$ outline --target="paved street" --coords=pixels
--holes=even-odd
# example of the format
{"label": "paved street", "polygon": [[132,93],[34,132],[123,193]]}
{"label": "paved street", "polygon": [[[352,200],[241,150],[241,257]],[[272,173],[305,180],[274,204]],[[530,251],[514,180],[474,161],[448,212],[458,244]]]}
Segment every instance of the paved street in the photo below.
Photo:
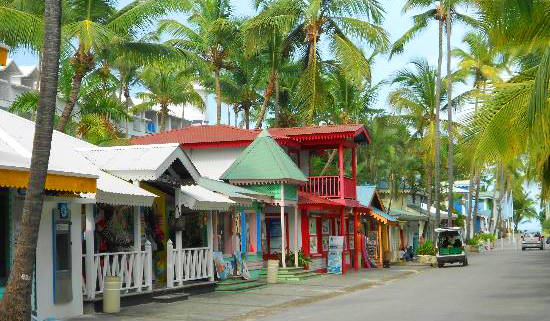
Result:
{"label": "paved street", "polygon": [[413,277],[403,279],[381,287],[373,288],[317,303],[293,309],[269,317],[262,320],[307,320],[326,321],[366,320],[371,318],[388,321],[396,320],[421,321],[488,320],[508,321],[550,320],[550,251],[529,250],[524,252],[511,249],[505,249],[470,255],[470,267],[450,267],[427,270]]}
{"label": "paved street", "polygon": [[98,314],[74,319],[80,321],[100,320],[105,321],[174,321],[178,320],[195,321],[218,320],[305,320],[326,321],[366,320],[371,318],[388,321],[396,320],[419,321],[441,320],[450,321],[496,320],[501,321],[510,320],[535,321],[550,320],[550,250],[543,251],[533,250],[524,252],[506,248],[470,255],[468,267],[451,266],[441,269],[418,266],[394,266],[390,269],[364,270],[351,273],[344,277],[326,276],[300,282],[272,285],[253,291],[237,293],[215,293],[193,296],[188,301],[166,304],[148,304],[125,308],[117,315]]}

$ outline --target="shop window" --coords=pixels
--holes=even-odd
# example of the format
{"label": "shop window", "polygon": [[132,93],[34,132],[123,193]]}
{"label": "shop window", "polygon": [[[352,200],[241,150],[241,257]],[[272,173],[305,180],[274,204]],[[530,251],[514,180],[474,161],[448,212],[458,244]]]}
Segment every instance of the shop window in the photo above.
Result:
{"label": "shop window", "polygon": [[309,224],[310,244],[310,253],[318,253],[318,246],[317,241],[318,243],[317,226],[317,218],[313,217],[309,219]]}
{"label": "shop window", "polygon": [[322,222],[322,250],[323,252],[327,252],[329,248],[330,225],[330,219],[323,219]]}

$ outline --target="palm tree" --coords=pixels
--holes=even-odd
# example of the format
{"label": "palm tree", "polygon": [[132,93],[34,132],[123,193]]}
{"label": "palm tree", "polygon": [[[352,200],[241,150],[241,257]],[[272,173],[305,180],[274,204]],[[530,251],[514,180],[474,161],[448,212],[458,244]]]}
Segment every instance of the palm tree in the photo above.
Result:
{"label": "palm tree", "polygon": [[258,10],[260,5],[264,6],[258,15],[244,22],[241,30],[245,49],[245,54],[250,56],[254,55],[258,55],[262,56],[266,66],[269,66],[269,72],[266,78],[267,84],[263,92],[263,102],[257,118],[255,128],[260,128],[265,119],[271,97],[275,93],[274,105],[275,115],[274,125],[277,126],[279,115],[279,77],[280,69],[289,58],[288,51],[288,44],[284,41],[286,36],[292,29],[292,20],[278,21],[277,16],[273,16],[271,11],[272,2],[264,3],[256,2],[256,9]]}
{"label": "palm tree", "polygon": [[[201,97],[195,89],[193,85],[196,80],[192,75],[185,65],[172,64],[160,62],[148,65],[140,75],[141,81],[148,91],[137,93],[138,98],[143,99],[142,103],[135,106],[132,111],[137,111],[146,109],[150,109],[156,105],[160,106],[160,131],[166,131],[166,124],[165,120],[168,114],[170,105],[182,105],[184,109],[186,104],[191,104],[204,111],[205,104]],[[183,116],[182,114],[182,121],[184,121]]]}
{"label": "palm tree", "polygon": [[234,39],[237,37],[238,31],[237,24],[230,19],[232,10],[230,5],[229,0],[198,0],[194,2],[191,15],[188,19],[191,28],[175,20],[160,20],[158,29],[160,33],[169,33],[173,38],[166,43],[183,50],[186,54],[198,64],[206,64],[210,74],[209,76],[214,75],[216,103],[217,107],[217,124],[221,124],[221,105],[222,101],[221,78],[221,74],[222,70],[232,68],[228,60]]}
{"label": "palm tree", "polygon": [[381,26],[384,10],[377,0],[353,0],[331,1],[309,0],[305,1],[297,0],[280,0],[272,2],[262,1],[258,2],[266,5],[262,17],[266,22],[275,24],[280,30],[284,30],[290,23],[293,28],[283,41],[282,56],[299,55],[303,68],[295,97],[295,101],[302,106],[306,121],[312,123],[318,107],[323,105],[324,91],[322,87],[321,70],[323,64],[321,49],[319,42],[325,40],[335,58],[342,66],[351,81],[362,82],[370,79],[370,65],[368,59],[353,41],[365,42],[374,47],[375,51],[385,51],[388,45],[388,36],[386,32]]}
{"label": "palm tree", "polygon": [[31,319],[31,299],[33,270],[35,263],[36,249],[44,195],[44,188],[48,167],[53,130],[53,120],[55,112],[61,39],[61,0],[46,0],[44,14],[44,37],[42,49],[43,56],[40,89],[39,107],[37,112],[30,169],[30,175],[23,206],[21,225],[15,246],[13,266],[6,287],[6,292],[0,303],[0,320],[26,321]]}
{"label": "palm tree", "polygon": [[169,54],[170,50],[164,45],[139,42],[133,41],[134,35],[155,20],[169,12],[186,9],[186,2],[175,0],[162,1],[152,0],[136,0],[117,11],[110,0],[67,0],[68,11],[64,25],[64,41],[70,43],[75,42],[76,46],[71,61],[74,71],[69,99],[64,108],[58,124],[58,130],[65,131],[65,127],[70,118],[80,92],[80,87],[84,78],[94,67],[96,63],[96,58],[106,51],[125,52],[136,62],[142,62],[160,56]]}
{"label": "palm tree", "polygon": [[515,188],[514,187],[513,198],[513,207],[514,209],[513,214],[514,230],[518,233],[518,226],[521,222],[525,220],[529,220],[533,219],[537,217],[537,212],[535,206],[535,201],[529,197],[528,193],[520,186]]}
{"label": "palm tree", "polygon": [[259,93],[260,83],[263,79],[263,75],[266,68],[260,56],[247,56],[241,46],[238,46],[239,49],[235,48],[232,52],[230,59],[235,66],[221,77],[222,99],[227,105],[233,105],[236,119],[239,110],[243,110],[243,122],[247,130],[250,126],[250,111],[255,108],[261,97]]}
{"label": "palm tree", "polygon": [[[437,182],[438,177],[437,174],[440,169],[440,165],[437,161],[437,144],[439,136],[438,128],[439,124],[438,109],[445,97],[446,92],[444,88],[438,87],[437,82],[438,81],[437,72],[425,59],[417,59],[411,62],[413,69],[404,68],[398,71],[391,77],[389,81],[391,85],[397,85],[398,87],[390,92],[388,99],[389,103],[400,115],[413,121],[415,131],[410,138],[418,137],[420,140],[425,160],[427,176],[428,210],[432,205],[432,178],[434,165],[436,175],[435,200],[436,212],[439,207],[439,186]],[[439,226],[439,221],[436,216],[437,226]],[[444,92],[438,92],[438,88]]]}
{"label": "palm tree", "polygon": [[[492,83],[496,83],[501,80],[500,75],[503,70],[507,70],[508,60],[508,55],[499,55],[494,48],[489,42],[486,36],[480,32],[469,32],[464,37],[463,41],[468,49],[464,50],[456,47],[452,52],[453,56],[460,59],[460,68],[468,73],[473,79],[473,90],[470,96],[474,96],[474,107],[473,116],[476,117],[481,96],[485,95],[487,86]],[[476,151],[462,144],[462,148],[467,150],[464,154],[463,159],[471,169],[470,180],[470,186],[467,216],[467,238],[471,237],[471,226],[472,212],[475,211],[474,218],[477,214],[477,206],[479,194],[479,188],[481,173],[483,166],[472,161],[471,154]],[[475,190],[476,196],[474,201],[473,196]],[[475,208],[471,208],[475,201]]]}
{"label": "palm tree", "polygon": [[436,215],[434,228],[438,228],[440,224],[440,210],[439,206],[440,200],[440,190],[441,186],[440,181],[440,148],[440,111],[442,84],[441,75],[441,71],[443,55],[443,27],[446,20],[446,10],[443,1],[435,0],[423,1],[425,0],[408,0],[403,7],[403,12],[419,8],[428,9],[424,12],[413,16],[413,26],[407,31],[394,43],[390,52],[390,58],[391,55],[403,52],[405,44],[409,42],[419,33],[427,28],[430,21],[434,20],[438,22],[439,32],[438,31],[439,48],[436,78],[436,84],[434,106],[435,115],[434,124],[434,147],[435,169],[435,193]]}
{"label": "palm tree", "polygon": [[44,12],[44,3],[39,1],[33,1],[5,0],[0,2],[0,21],[2,21],[0,28],[0,43],[6,44],[14,49],[21,47],[27,48],[36,51],[40,51],[44,34],[42,17]]}

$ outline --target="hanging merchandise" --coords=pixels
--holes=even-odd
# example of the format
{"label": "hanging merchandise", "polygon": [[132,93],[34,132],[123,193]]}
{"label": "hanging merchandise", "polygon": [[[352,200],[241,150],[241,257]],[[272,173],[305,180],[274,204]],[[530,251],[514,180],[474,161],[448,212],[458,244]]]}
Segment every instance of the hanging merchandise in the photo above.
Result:
{"label": "hanging merchandise", "polygon": [[103,229],[98,229],[99,234],[106,239],[108,247],[111,251],[120,252],[128,250],[133,245],[133,238],[128,231],[129,226],[128,221],[126,207],[121,207],[109,207],[108,209],[112,211],[111,217],[107,220]]}
{"label": "hanging merchandise", "polygon": [[179,208],[180,207],[176,205],[175,210],[175,215],[174,213],[175,219],[175,221],[173,227],[174,231],[184,231],[185,229],[185,218],[183,215],[182,216]]}

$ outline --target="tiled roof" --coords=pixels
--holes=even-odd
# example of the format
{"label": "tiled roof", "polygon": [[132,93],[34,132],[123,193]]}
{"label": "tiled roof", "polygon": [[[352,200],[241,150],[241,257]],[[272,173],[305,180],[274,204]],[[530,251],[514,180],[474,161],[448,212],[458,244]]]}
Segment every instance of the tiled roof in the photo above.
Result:
{"label": "tiled roof", "polygon": [[312,206],[310,205],[325,206],[332,206],[341,207],[342,205],[335,202],[331,200],[314,195],[310,194],[300,191],[298,191],[298,204],[301,205]]}
{"label": "tiled roof", "polygon": [[[183,148],[192,148],[200,145],[204,147],[215,146],[238,146],[247,145],[255,139],[260,132],[259,130],[249,130],[227,125],[201,125],[199,126],[191,126],[166,132],[153,134],[141,137],[135,137],[131,139],[134,144],[152,144],[179,143],[184,145]],[[329,126],[318,126],[283,128],[272,128],[268,130],[271,135],[279,144],[283,144],[288,141],[299,142],[315,139],[338,138],[355,138],[359,142],[370,140],[367,132],[363,125],[331,125]]]}
{"label": "tiled roof", "polygon": [[255,182],[262,181],[283,182],[281,181],[302,182],[306,182],[307,180],[303,173],[281,147],[275,141],[268,132],[264,130],[239,156],[228,169],[224,172],[220,178],[222,180]]}
{"label": "tiled roof", "polygon": [[236,127],[225,125],[203,125],[199,126],[191,126],[166,132],[158,133],[140,137],[136,137],[131,140],[135,144],[153,144],[174,143],[178,143],[185,145],[191,144],[206,143],[236,142],[243,141],[247,143],[247,144],[255,139],[258,134],[257,131],[243,129]]}

